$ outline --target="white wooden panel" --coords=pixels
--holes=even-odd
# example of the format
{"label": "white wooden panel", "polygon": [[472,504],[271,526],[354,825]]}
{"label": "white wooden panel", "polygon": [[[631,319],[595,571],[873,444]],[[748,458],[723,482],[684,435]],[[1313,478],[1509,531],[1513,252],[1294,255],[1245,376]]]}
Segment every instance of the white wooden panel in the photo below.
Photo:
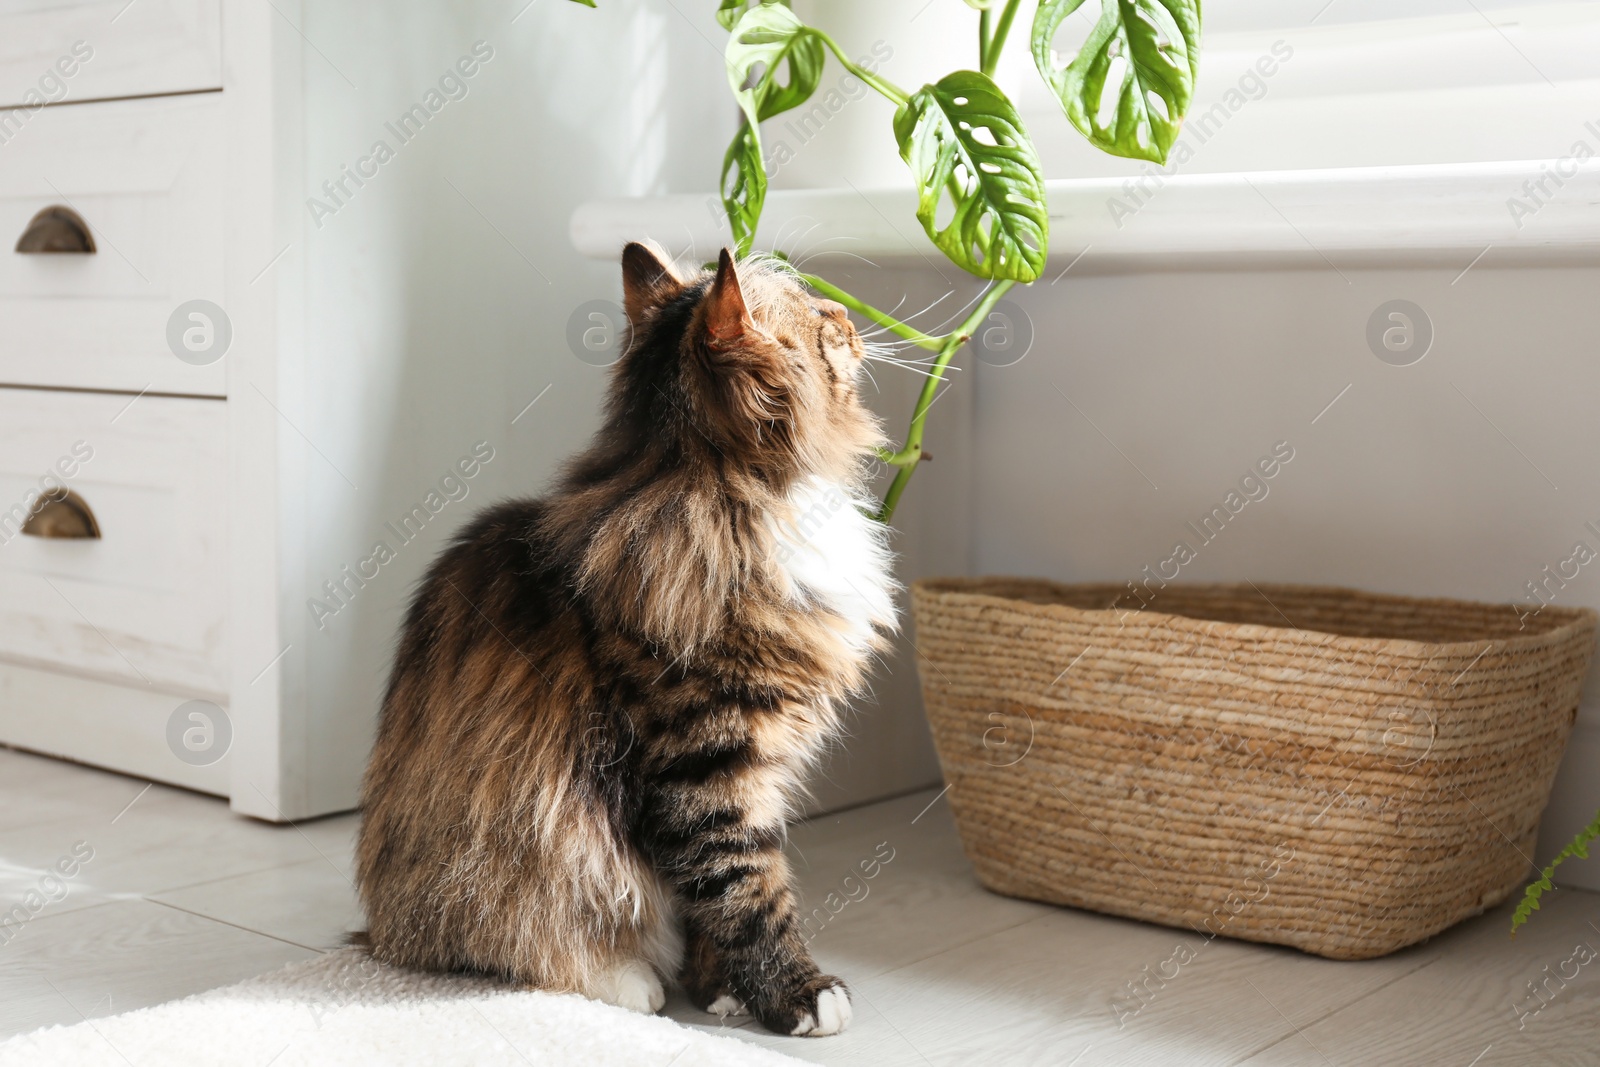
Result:
{"label": "white wooden panel", "polygon": [[[203,298],[223,306],[223,167],[225,151],[220,93],[96,104],[47,110],[0,150],[0,318],[7,326],[0,348],[0,383],[223,395],[224,360],[198,367],[177,358],[167,344],[167,322],[180,303]],[[20,254],[11,250],[35,213],[50,205],[65,205],[80,213],[94,233],[95,254]]]}
{"label": "white wooden panel", "polygon": [[219,5],[215,0],[0,0],[0,105],[11,107],[43,101],[61,102],[213,89],[221,87]]}
{"label": "white wooden panel", "polygon": [[[139,685],[123,686],[0,662],[0,743],[102,767],[211,794],[227,795],[231,765],[227,752],[209,766],[193,766],[175,757],[166,742],[167,723],[173,712],[190,698]],[[117,813],[114,806],[105,813],[105,822]]]}
{"label": "white wooden panel", "polygon": [[[287,575],[304,573],[299,549],[308,533],[303,511],[305,463],[294,458],[307,444],[287,423],[290,395],[280,384],[281,371],[303,363],[300,324],[306,249],[301,124],[307,102],[299,94],[305,82],[300,65],[303,46],[287,20],[305,25],[299,0],[279,6],[288,19],[255,0],[223,0],[229,34],[226,40],[228,83],[223,95],[230,130],[257,130],[261,135],[236,137],[228,154],[225,186],[229,191],[227,281],[236,333],[234,349],[223,362],[235,399],[227,403],[229,451],[229,644],[235,680],[230,707],[235,729],[230,798],[235,811],[266,820],[299,819],[333,810],[334,805],[318,806],[311,800],[304,645],[293,625],[304,617]],[[323,700],[318,717],[334,720],[356,712],[334,700]]]}
{"label": "white wooden panel", "polygon": [[[162,688],[225,702],[227,689],[225,645],[225,404],[219,401],[26,390],[0,390],[0,660],[37,666],[53,666],[119,683]],[[62,479],[95,513],[103,537],[97,540],[44,539],[17,533],[18,523],[48,473],[73,473]]]}

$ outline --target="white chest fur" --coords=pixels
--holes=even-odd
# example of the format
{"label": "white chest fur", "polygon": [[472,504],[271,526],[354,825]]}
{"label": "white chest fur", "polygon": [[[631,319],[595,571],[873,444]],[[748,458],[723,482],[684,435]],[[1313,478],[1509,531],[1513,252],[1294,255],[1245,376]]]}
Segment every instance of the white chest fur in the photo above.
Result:
{"label": "white chest fur", "polygon": [[798,483],[788,493],[786,513],[772,517],[775,562],[789,584],[792,597],[815,603],[843,619],[845,640],[855,649],[863,651],[870,645],[875,626],[893,628],[896,624],[893,595],[892,558],[886,543],[887,530],[861,510],[864,502],[840,485],[814,477]]}

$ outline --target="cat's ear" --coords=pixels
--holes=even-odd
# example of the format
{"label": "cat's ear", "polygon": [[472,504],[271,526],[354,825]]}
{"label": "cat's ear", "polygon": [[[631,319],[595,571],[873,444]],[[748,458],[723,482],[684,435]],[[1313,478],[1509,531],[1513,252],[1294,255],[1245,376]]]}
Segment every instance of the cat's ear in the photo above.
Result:
{"label": "cat's ear", "polygon": [[771,446],[787,413],[790,391],[782,373],[782,360],[774,359],[772,339],[752,321],[733,255],[726,247],[720,253],[716,276],[701,305],[700,336],[707,357],[704,364],[710,372],[711,410],[722,416],[718,426],[735,444],[751,448]]}
{"label": "cat's ear", "polygon": [[739,345],[755,327],[749,315],[732,254],[726,247],[720,253],[716,278],[705,301],[704,326],[707,344],[715,350]]}
{"label": "cat's ear", "polygon": [[656,245],[630,241],[622,252],[622,269],[625,312],[632,323],[639,324],[646,313],[659,307],[682,291],[684,283],[673,268],[670,258]]}

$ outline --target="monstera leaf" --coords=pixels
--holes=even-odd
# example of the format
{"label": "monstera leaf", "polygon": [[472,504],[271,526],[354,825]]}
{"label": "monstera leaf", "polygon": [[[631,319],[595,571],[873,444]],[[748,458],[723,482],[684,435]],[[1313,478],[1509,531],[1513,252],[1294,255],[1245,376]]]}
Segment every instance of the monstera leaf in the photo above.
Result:
{"label": "monstera leaf", "polygon": [[1102,0],[1101,16],[1077,55],[1065,63],[1051,45],[1063,21],[1081,6],[1084,0],[1040,0],[1032,30],[1032,51],[1037,68],[1062,105],[1069,120],[1096,146],[1111,154],[1163,163],[1174,141],[1191,98],[1198,67],[1201,23],[1200,0]]}
{"label": "monstera leaf", "polygon": [[[749,4],[751,0],[721,0],[716,16],[718,22],[724,30],[731,30]],[[759,0],[759,2],[769,4],[777,3],[785,7],[790,7],[790,0]]]}
{"label": "monstera leaf", "polygon": [[743,121],[725,153],[722,172],[722,200],[739,255],[746,255],[752,247],[767,189],[767,179],[758,129],[748,121]]}
{"label": "monstera leaf", "polygon": [[767,185],[759,123],[803,103],[816,90],[826,60],[823,42],[782,3],[762,3],[738,16],[725,51],[726,73],[745,118],[725,153],[721,179],[723,203],[740,256],[750,251],[763,206]]}
{"label": "monstera leaf", "polygon": [[894,126],[902,157],[910,168],[920,190],[917,215],[930,239],[957,265],[982,278],[1031,282],[1044,270],[1048,237],[1048,219],[1043,181],[1037,155],[1011,103],[989,77],[976,71],[957,71],[915,93],[896,112]]}
{"label": "monstera leaf", "polygon": [[[724,54],[729,82],[741,107],[754,122],[764,121],[807,100],[820,82],[825,59],[825,47],[821,39],[783,4],[762,4],[744,13],[734,25]],[[779,76],[787,69],[787,81]]]}

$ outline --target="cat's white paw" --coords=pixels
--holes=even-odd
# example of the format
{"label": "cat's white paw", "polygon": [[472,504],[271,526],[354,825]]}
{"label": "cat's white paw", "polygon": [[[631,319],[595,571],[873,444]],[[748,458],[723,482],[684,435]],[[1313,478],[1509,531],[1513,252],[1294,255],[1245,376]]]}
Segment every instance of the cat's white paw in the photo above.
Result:
{"label": "cat's white paw", "polygon": [[706,1008],[707,1012],[721,1017],[732,1016],[740,1016],[748,1014],[748,1010],[743,1001],[729,993],[724,993],[711,1002]]}
{"label": "cat's white paw", "polygon": [[849,1024],[852,1018],[852,1007],[848,992],[843,986],[834,986],[820,992],[817,996],[815,1013],[804,1014],[791,1032],[792,1036],[829,1036],[843,1031]]}
{"label": "cat's white paw", "polygon": [[650,965],[640,960],[629,960],[614,967],[600,978],[593,993],[594,998],[619,1007],[645,1014],[654,1014],[662,1008],[665,1002],[665,991],[659,977]]}

